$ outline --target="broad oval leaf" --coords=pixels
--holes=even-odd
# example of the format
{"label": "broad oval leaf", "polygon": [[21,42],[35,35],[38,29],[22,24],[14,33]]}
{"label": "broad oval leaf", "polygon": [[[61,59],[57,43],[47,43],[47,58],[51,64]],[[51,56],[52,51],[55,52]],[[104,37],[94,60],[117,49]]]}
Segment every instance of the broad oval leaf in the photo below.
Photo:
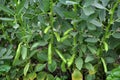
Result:
{"label": "broad oval leaf", "polygon": [[37,64],[35,67],[35,72],[37,72],[41,71],[45,68],[46,64]]}
{"label": "broad oval leaf", "polygon": [[85,41],[87,42],[94,43],[98,42],[98,39],[93,37],[89,37],[91,38],[86,38]]}
{"label": "broad oval leaf", "polygon": [[117,32],[112,35],[114,38],[118,38],[119,40],[120,36],[120,33],[118,32]]}
{"label": "broad oval leaf", "polygon": [[95,4],[91,4],[97,8],[102,9],[106,9],[103,5],[98,3],[93,3]]}
{"label": "broad oval leaf", "polygon": [[94,60],[95,58],[93,56],[89,55],[85,58],[85,62],[87,63]]}
{"label": "broad oval leaf", "polygon": [[89,16],[95,12],[93,7],[84,7],[83,9],[83,13],[84,12],[86,16]]}
{"label": "broad oval leaf", "polygon": [[81,70],[81,69],[83,65],[83,59],[80,57],[79,57],[75,60],[75,64],[78,69]]}
{"label": "broad oval leaf", "polygon": [[77,69],[76,68],[72,74],[72,80],[83,80],[83,76],[81,72]]}
{"label": "broad oval leaf", "polygon": [[3,72],[7,72],[12,68],[8,65],[1,65],[0,68],[0,73]]}
{"label": "broad oval leaf", "polygon": [[47,75],[47,73],[43,71],[41,72],[39,72],[37,76],[37,80],[45,80],[45,79]]}
{"label": "broad oval leaf", "polygon": [[54,72],[56,70],[57,66],[56,60],[55,62],[53,59],[51,64],[48,64],[48,69],[50,72]]}
{"label": "broad oval leaf", "polygon": [[24,60],[27,56],[27,47],[26,46],[22,46],[21,51],[22,59]]}

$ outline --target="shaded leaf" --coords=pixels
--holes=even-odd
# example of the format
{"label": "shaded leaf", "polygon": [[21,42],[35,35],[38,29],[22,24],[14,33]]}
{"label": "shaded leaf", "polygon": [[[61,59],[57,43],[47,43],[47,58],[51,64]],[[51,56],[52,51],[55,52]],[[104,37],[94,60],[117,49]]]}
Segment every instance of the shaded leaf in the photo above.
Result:
{"label": "shaded leaf", "polygon": [[24,8],[24,6],[26,2],[26,0],[22,0],[19,5],[18,5],[16,10],[16,14],[19,14],[17,15],[21,14],[21,13]]}
{"label": "shaded leaf", "polygon": [[54,80],[54,76],[50,74],[47,74],[47,79],[45,80]]}
{"label": "shaded leaf", "polygon": [[99,40],[96,38],[90,37],[92,38],[89,38],[85,39],[86,42],[95,43]]}
{"label": "shaded leaf", "polygon": [[45,68],[46,64],[37,64],[35,67],[35,71],[37,72],[41,71]]}
{"label": "shaded leaf", "polygon": [[114,38],[118,38],[119,40],[120,36],[120,33],[118,32],[117,32],[112,35]]}
{"label": "shaded leaf", "polygon": [[93,7],[84,7],[83,10],[86,16],[87,15],[88,16],[94,13],[95,12]]}
{"label": "shaded leaf", "polygon": [[48,0],[38,0],[39,2],[39,7],[41,10],[41,11],[45,12],[49,11],[50,7],[50,1]]}
{"label": "shaded leaf", "polygon": [[8,65],[1,65],[0,68],[0,72],[7,72],[12,68]]}
{"label": "shaded leaf", "polygon": [[0,9],[8,13],[9,14],[14,15],[14,11],[5,6],[1,4],[0,7]]}
{"label": "shaded leaf", "polygon": [[85,0],[84,7],[87,7],[93,4],[94,2],[94,0]]}
{"label": "shaded leaf", "polygon": [[57,66],[56,60],[55,62],[53,59],[51,64],[48,64],[48,69],[50,72],[54,72],[56,70]]}
{"label": "shaded leaf", "polygon": [[45,72],[39,72],[37,78],[37,80],[45,80],[45,79],[47,75],[47,73]]}
{"label": "shaded leaf", "polygon": [[95,25],[95,26],[100,27],[102,26],[102,23],[99,21],[94,19],[89,22]]}
{"label": "shaded leaf", "polygon": [[81,69],[83,65],[83,59],[80,57],[79,57],[75,60],[75,64],[78,69],[81,70]]}
{"label": "shaded leaf", "polygon": [[91,4],[97,8],[102,9],[106,9],[103,5],[98,3],[93,3],[95,4]]}

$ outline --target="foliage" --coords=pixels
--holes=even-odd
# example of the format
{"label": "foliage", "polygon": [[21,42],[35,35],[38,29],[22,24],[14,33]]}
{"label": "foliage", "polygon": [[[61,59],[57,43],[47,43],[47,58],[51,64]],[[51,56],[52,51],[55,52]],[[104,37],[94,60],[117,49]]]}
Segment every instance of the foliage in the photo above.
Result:
{"label": "foliage", "polygon": [[113,70],[116,74],[116,70],[114,70],[119,64],[120,38],[120,0],[0,0],[0,80],[72,80],[105,80],[108,75],[108,78],[113,74],[106,74],[110,71]]}

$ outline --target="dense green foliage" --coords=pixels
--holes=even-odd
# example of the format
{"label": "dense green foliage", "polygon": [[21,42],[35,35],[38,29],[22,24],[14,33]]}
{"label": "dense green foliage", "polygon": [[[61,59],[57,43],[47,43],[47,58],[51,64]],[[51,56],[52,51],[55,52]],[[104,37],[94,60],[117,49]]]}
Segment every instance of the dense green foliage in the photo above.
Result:
{"label": "dense green foliage", "polygon": [[[105,80],[107,76],[107,80],[116,80],[116,79],[120,80],[120,68],[118,67],[120,62],[119,58],[120,48],[120,0],[0,0],[0,80]],[[114,74],[109,74],[112,72]]]}

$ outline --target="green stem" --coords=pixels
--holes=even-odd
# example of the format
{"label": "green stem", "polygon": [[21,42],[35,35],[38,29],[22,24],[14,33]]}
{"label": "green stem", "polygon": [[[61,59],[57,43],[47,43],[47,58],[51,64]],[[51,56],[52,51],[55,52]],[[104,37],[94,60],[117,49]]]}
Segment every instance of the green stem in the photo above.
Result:
{"label": "green stem", "polygon": [[114,20],[113,21],[114,15],[115,9],[116,9],[120,1],[120,0],[116,0],[118,1],[113,5],[113,8],[111,8],[110,13],[110,19],[107,26],[105,30],[105,34],[103,35],[100,45],[101,43],[100,48],[100,53],[98,54],[102,54],[103,52],[103,48],[104,44],[102,43],[106,42],[107,44],[107,41],[110,36],[110,30],[109,32],[111,25],[112,25]]}
{"label": "green stem", "polygon": [[108,23],[108,26],[106,27],[105,38],[107,38],[108,33],[111,25],[112,25],[114,20],[113,19],[114,14],[115,10],[117,7],[120,1],[120,0],[118,0],[110,11],[111,11],[110,20]]}

